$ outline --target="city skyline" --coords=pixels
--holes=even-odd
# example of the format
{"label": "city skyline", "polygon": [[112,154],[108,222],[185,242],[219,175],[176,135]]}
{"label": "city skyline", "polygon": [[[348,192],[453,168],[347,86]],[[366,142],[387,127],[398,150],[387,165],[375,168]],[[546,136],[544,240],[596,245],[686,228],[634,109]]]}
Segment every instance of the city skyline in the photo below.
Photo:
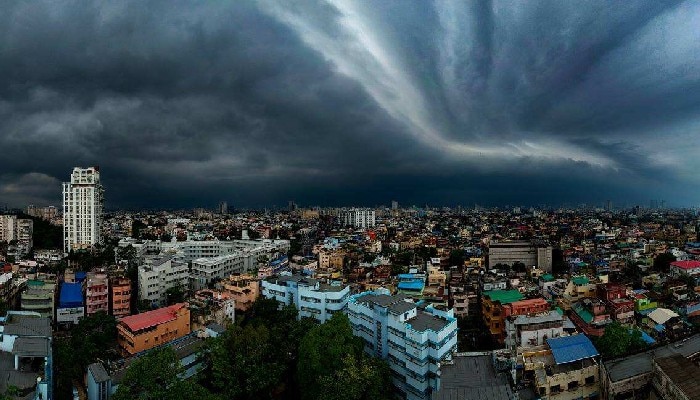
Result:
{"label": "city skyline", "polygon": [[284,205],[290,198],[302,205],[336,206],[389,204],[394,198],[404,205],[545,205],[578,204],[650,205],[650,199],[665,199],[667,207],[700,205],[696,155],[700,119],[699,4],[694,2],[560,3],[456,2],[298,2],[244,1],[228,3],[70,3],[10,1],[0,16],[0,69],[10,72],[0,77],[0,148],[4,163],[0,176],[0,204],[23,208],[27,205],[61,205],[61,186],[75,165],[101,165],[106,209],[214,207],[223,200],[232,208]]}

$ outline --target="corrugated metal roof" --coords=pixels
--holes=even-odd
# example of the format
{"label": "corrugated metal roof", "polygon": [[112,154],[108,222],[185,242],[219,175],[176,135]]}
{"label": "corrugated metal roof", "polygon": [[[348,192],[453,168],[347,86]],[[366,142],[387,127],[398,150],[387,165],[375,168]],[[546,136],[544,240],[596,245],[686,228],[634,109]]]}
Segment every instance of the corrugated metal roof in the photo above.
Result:
{"label": "corrugated metal roof", "polygon": [[557,338],[551,338],[546,340],[553,354],[556,364],[562,364],[598,356],[599,354],[597,350],[587,336],[582,334],[568,336]]}

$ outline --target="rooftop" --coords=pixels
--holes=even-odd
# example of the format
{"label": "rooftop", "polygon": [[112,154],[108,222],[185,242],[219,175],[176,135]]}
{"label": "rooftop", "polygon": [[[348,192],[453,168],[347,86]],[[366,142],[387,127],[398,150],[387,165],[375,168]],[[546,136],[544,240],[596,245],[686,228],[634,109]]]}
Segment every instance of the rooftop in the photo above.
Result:
{"label": "rooftop", "polygon": [[547,313],[543,313],[534,315],[520,315],[515,318],[514,323],[517,325],[536,324],[548,322],[559,322],[563,320],[563,318],[561,314],[555,310],[552,310]]}
{"label": "rooftop", "polygon": [[80,307],[83,305],[82,288],[81,283],[63,283],[61,287],[59,299],[59,307]]}
{"label": "rooftop", "polygon": [[523,299],[523,295],[517,290],[493,290],[484,292],[484,296],[489,298],[495,302],[499,302],[502,304],[508,304],[514,302],[519,301]]}
{"label": "rooftop", "polygon": [[120,324],[124,324],[133,332],[175,320],[177,317],[177,311],[187,306],[187,303],[179,303],[170,306],[161,308],[147,312],[124,317],[119,322]]}
{"label": "rooftop", "polygon": [[49,318],[25,315],[11,314],[5,325],[3,335],[28,336],[36,336],[49,337],[52,335],[52,331]]}
{"label": "rooftop", "polygon": [[600,355],[587,336],[583,334],[576,334],[578,335],[567,336],[556,338],[550,338],[546,340],[551,350],[556,364],[563,364],[597,356]]}
{"label": "rooftop", "polygon": [[686,261],[676,261],[671,263],[670,265],[673,266],[683,269],[688,270],[686,269],[691,269],[700,268],[700,261],[693,260],[690,260]]}
{"label": "rooftop", "polygon": [[659,358],[654,361],[663,371],[689,399],[700,399],[700,382],[698,378],[700,375],[700,367],[698,367],[691,361],[679,355],[673,355],[675,356]]}
{"label": "rooftop", "polygon": [[493,400],[512,399],[514,395],[505,376],[496,373],[490,355],[470,356],[462,356],[456,355],[453,359],[453,364],[441,367],[441,389],[432,394],[431,400]]}
{"label": "rooftop", "polygon": [[436,332],[438,332],[448,325],[451,321],[444,319],[423,311],[418,311],[416,317],[410,319],[405,322],[415,331],[423,332],[429,330]]}

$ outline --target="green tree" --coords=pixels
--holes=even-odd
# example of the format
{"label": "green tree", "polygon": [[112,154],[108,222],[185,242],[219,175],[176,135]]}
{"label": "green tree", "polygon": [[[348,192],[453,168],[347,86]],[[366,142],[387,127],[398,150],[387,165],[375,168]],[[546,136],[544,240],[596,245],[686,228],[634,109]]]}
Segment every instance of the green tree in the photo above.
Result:
{"label": "green tree", "polygon": [[360,400],[391,399],[392,390],[391,386],[390,371],[388,365],[379,359],[362,354],[358,357],[348,354],[342,360],[342,368],[322,377],[319,382],[320,398],[327,400]]}
{"label": "green tree", "polygon": [[167,289],[165,293],[166,297],[167,305],[177,304],[183,302],[185,298],[185,294],[182,286],[178,285]]}
{"label": "green tree", "polygon": [[342,313],[337,313],[328,321],[311,329],[301,342],[297,371],[302,400],[314,400],[332,398],[354,400],[387,398],[392,391],[389,379],[388,368],[382,361],[373,359],[364,353],[362,340],[354,336],[347,316]]}
{"label": "green tree", "polygon": [[606,327],[603,335],[596,341],[595,345],[603,357],[608,358],[613,358],[621,356],[631,352],[640,350],[645,348],[646,344],[642,338],[641,332],[636,329],[631,329],[622,325],[618,322],[613,322]]}
{"label": "green tree", "polygon": [[653,263],[653,269],[660,272],[664,272],[668,273],[670,270],[670,264],[678,259],[670,253],[662,253],[655,257]]}
{"label": "green tree", "polygon": [[130,400],[134,399],[151,400],[177,400],[195,398],[208,400],[217,398],[193,380],[186,380],[181,378],[184,370],[177,355],[171,347],[164,347],[150,352],[136,360],[129,366],[115,394],[111,398],[115,400]]}

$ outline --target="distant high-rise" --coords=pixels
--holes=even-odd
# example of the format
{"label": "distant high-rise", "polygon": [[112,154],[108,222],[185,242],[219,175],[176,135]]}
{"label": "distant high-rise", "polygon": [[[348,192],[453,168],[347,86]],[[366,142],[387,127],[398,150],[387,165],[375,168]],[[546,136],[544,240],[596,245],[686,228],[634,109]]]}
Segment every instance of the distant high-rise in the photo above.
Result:
{"label": "distant high-rise", "polygon": [[398,201],[393,200],[391,203],[391,209],[393,210],[397,210],[398,208]]}
{"label": "distant high-rise", "polygon": [[219,213],[223,215],[226,214],[228,214],[228,205],[226,201],[223,201],[219,203]]}
{"label": "distant high-rise", "polygon": [[64,233],[64,249],[66,253],[72,250],[89,248],[102,242],[102,236],[101,232],[103,217],[103,211],[104,191],[100,181],[99,167],[91,167],[87,168],[75,167],[72,173],[70,182],[63,183],[63,211]]}

